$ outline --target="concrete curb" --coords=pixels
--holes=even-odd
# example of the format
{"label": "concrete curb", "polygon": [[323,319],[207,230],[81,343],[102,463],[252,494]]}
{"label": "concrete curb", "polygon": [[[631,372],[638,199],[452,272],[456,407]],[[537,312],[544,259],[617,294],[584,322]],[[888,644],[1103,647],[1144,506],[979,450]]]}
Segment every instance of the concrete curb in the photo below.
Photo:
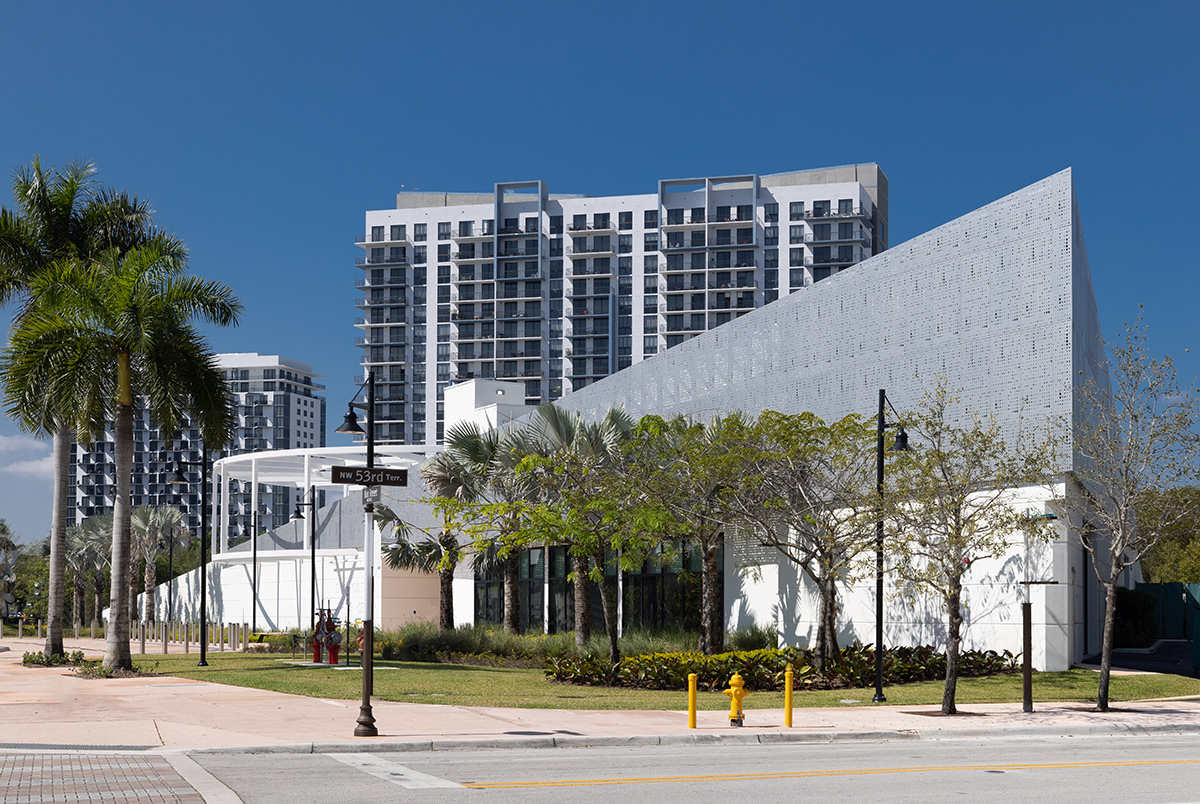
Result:
{"label": "concrete curb", "polygon": [[1072,737],[1200,735],[1200,723],[1187,723],[1144,725],[1112,723],[1108,724],[1069,724],[1042,726],[1023,726],[994,729],[912,730],[789,732],[746,732],[655,735],[611,735],[590,737],[582,735],[475,739],[469,740],[429,740],[340,743],[303,743],[279,745],[186,749],[173,751],[192,754],[225,754],[248,753],[284,754],[334,753],[401,753],[498,749],[584,748],[618,746],[645,747],[651,746],[726,745],[787,745],[903,741],[932,741],[998,739],[1021,737]]}

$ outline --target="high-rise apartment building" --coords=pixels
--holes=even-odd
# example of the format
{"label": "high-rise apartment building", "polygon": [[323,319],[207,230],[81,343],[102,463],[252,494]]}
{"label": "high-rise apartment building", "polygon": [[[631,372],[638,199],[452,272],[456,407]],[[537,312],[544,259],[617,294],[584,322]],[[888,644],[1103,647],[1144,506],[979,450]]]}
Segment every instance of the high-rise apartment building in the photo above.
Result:
{"label": "high-rise apartment building", "polygon": [[358,283],[363,366],[376,377],[376,437],[382,442],[436,444],[443,437],[444,391],[449,384],[474,377],[523,382],[526,404],[557,399],[775,300],[828,278],[887,248],[888,193],[886,177],[875,163],[768,175],[747,175],[659,181],[657,194],[598,197],[550,194],[544,181],[498,183],[491,194],[402,192],[394,210],[367,211],[364,233],[355,239],[367,252],[355,262],[365,271]]}
{"label": "high-rise apartment building", "polygon": [[[239,418],[232,442],[220,449],[210,444],[209,459],[254,451],[325,446],[325,399],[317,394],[324,389],[310,365],[281,356],[252,353],[234,353],[216,355],[230,387]],[[184,475],[193,482],[182,492],[168,484],[179,461],[199,462],[201,455],[200,433],[189,420],[173,438],[160,430],[143,404],[135,411],[133,468],[131,484],[131,505],[178,505],[185,511],[189,527],[198,534],[200,519],[200,468],[183,466]],[[92,515],[112,512],[116,488],[113,432],[109,431],[89,449],[74,444],[68,505],[70,519],[77,523]],[[259,529],[274,528],[287,522],[298,499],[297,490],[259,486]],[[240,534],[253,526],[250,487],[230,488],[229,509],[231,532]]]}

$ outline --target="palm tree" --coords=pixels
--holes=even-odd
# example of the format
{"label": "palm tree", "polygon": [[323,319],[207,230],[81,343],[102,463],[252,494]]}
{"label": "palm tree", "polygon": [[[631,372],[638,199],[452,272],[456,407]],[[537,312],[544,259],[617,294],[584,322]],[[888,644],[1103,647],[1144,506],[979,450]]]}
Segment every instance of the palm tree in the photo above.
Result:
{"label": "palm tree", "polygon": [[[95,166],[89,162],[74,162],[59,170],[42,166],[37,156],[30,166],[17,168],[12,179],[17,210],[0,209],[0,305],[21,298],[23,310],[27,309],[34,280],[57,259],[87,259],[104,249],[115,248],[125,251],[137,245],[155,243],[166,257],[181,264],[187,253],[181,242],[153,227],[153,212],[147,202],[121,192],[95,189]],[[53,463],[55,473],[51,527],[46,655],[61,654],[66,540],[66,507],[71,438],[70,413],[49,411],[47,416],[21,423],[34,433],[53,436]]]}
{"label": "palm tree", "polygon": [[[86,577],[89,572],[95,572],[97,577],[102,579],[104,567],[107,562],[111,527],[106,531],[103,527],[89,526],[86,520],[83,524],[67,527],[67,534],[66,564],[72,575],[74,596],[74,623],[77,627],[82,626],[85,609]],[[99,596],[96,601],[96,612],[100,611],[100,601]]]}
{"label": "palm tree", "polygon": [[105,588],[105,569],[109,564],[111,552],[112,514],[101,514],[86,518],[81,525],[83,533],[83,540],[90,544],[86,550],[86,566],[92,573],[93,609],[91,624],[92,629],[99,627]]}
{"label": "palm tree", "polygon": [[201,431],[206,444],[224,445],[236,420],[225,379],[204,339],[190,323],[194,317],[220,325],[235,324],[242,307],[230,289],[221,284],[183,275],[177,262],[152,245],[123,252],[111,248],[90,265],[74,259],[57,261],[35,279],[30,307],[11,336],[2,364],[8,412],[35,426],[70,411],[79,439],[90,442],[103,433],[110,419],[113,423],[116,487],[113,528],[111,599],[111,620],[103,666],[110,669],[129,669],[132,663],[129,647],[130,485],[133,451],[133,415],[136,398],[143,397],[161,428],[174,432],[189,414]]}
{"label": "palm tree", "polygon": [[169,506],[140,506],[131,513],[131,525],[134,546],[132,552],[136,559],[144,561],[143,621],[154,622],[156,618],[155,592],[157,584],[156,559],[160,550],[167,548],[171,541],[182,546],[190,542],[191,534],[180,509]]}
{"label": "palm tree", "polygon": [[453,605],[453,581],[454,571],[462,556],[462,549],[452,531],[447,525],[436,537],[422,532],[427,538],[413,539],[412,527],[402,520],[386,505],[375,504],[375,522],[384,526],[393,525],[396,542],[385,550],[384,558],[390,568],[427,573],[437,573],[439,577],[439,629],[450,630],[454,628]]}
{"label": "palm tree", "polygon": [[496,520],[488,541],[492,541],[497,560],[502,564],[504,581],[504,630],[518,632],[520,625],[519,593],[519,552],[511,541],[520,525],[517,504],[528,499],[536,488],[530,478],[516,471],[518,464],[536,449],[530,430],[521,427],[481,430],[476,424],[463,422],[449,429],[444,440],[445,451],[461,468],[461,480],[466,495],[474,505],[498,505],[505,511]]}
{"label": "palm tree", "polygon": [[570,510],[566,512],[573,525],[561,531],[572,555],[575,599],[575,638],[577,646],[584,647],[590,634],[589,558],[602,578],[598,584],[612,663],[618,661],[616,602],[616,591],[605,575],[606,557],[613,546],[614,528],[624,529],[625,524],[599,511],[612,496],[612,480],[621,470],[622,447],[632,434],[633,422],[623,410],[611,409],[599,422],[586,422],[578,411],[566,411],[546,402],[538,408],[530,426],[539,454],[546,456],[554,471],[536,473],[544,494],[550,503],[562,503]]}

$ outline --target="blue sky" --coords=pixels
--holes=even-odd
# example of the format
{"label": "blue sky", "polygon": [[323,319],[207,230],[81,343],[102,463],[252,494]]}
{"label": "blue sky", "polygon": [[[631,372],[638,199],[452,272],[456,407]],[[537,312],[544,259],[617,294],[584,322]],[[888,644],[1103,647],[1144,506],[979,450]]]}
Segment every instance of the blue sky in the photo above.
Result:
{"label": "blue sky", "polygon": [[[611,1],[603,3],[68,3],[48,1],[7,5],[0,39],[1,165],[91,159],[104,183],[152,197],[162,223],[190,244],[192,272],[231,284],[247,306],[241,327],[210,332],[214,350],[277,353],[309,362],[327,378],[331,431],[341,404],[353,394],[359,351],[353,346],[355,234],[362,232],[364,210],[392,207],[397,189],[488,191],[496,181],[545,179],[553,192],[608,194],[652,192],[659,178],[756,173],[875,161],[889,174],[893,246],[1067,166],[1073,166],[1102,324],[1110,339],[1143,308],[1155,352],[1172,355],[1187,379],[1200,371],[1192,309],[1197,288],[1191,192],[1200,184],[1196,152],[1199,4],[1192,2],[1107,3],[668,3]],[[25,539],[44,536],[49,522],[48,444],[29,440],[9,421],[0,421],[0,515]]]}

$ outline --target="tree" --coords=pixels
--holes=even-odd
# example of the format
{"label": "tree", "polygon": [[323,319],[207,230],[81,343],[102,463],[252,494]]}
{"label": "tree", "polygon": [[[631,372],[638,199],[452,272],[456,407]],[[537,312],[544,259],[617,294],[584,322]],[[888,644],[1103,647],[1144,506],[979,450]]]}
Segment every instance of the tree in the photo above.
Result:
{"label": "tree", "polygon": [[1160,533],[1157,542],[1142,553],[1140,567],[1146,581],[1158,583],[1192,583],[1200,581],[1200,500],[1178,500],[1178,495],[1200,497],[1200,487],[1188,486],[1168,490],[1163,494],[1149,493],[1135,512],[1137,522],[1152,522],[1161,519],[1160,509],[1165,506],[1184,507],[1191,510],[1191,514],[1168,523]]}
{"label": "tree", "polygon": [[106,585],[105,570],[110,564],[112,548],[113,514],[99,514],[86,518],[81,525],[84,540],[91,542],[88,552],[93,585],[93,601],[91,625],[93,629],[100,627],[100,616],[103,608]]}
{"label": "tree", "polygon": [[389,567],[395,569],[439,574],[439,628],[443,630],[454,630],[453,606],[453,583],[454,571],[462,556],[462,549],[452,530],[447,526],[436,536],[431,536],[423,531],[425,538],[414,539],[413,528],[401,519],[387,505],[375,504],[375,523],[393,528],[396,542],[385,549],[383,555]]}
{"label": "tree", "polygon": [[667,420],[657,416],[644,416],[638,423],[627,449],[634,458],[631,463],[632,487],[636,489],[641,501],[659,506],[673,522],[673,529],[686,535],[685,539],[699,551],[701,558],[701,601],[699,651],[708,654],[720,652],[724,636],[722,602],[719,592],[719,553],[727,525],[736,519],[737,508],[734,503],[742,467],[741,455],[731,446],[738,442],[730,433],[743,431],[747,424],[739,414],[715,418],[705,425],[680,416]]}
{"label": "tree", "polygon": [[468,491],[464,493],[470,518],[465,530],[473,536],[475,550],[480,553],[492,552],[503,568],[504,586],[504,630],[516,633],[520,628],[519,586],[519,553],[516,536],[521,527],[525,504],[535,490],[528,477],[517,475],[516,466],[535,449],[526,428],[510,426],[503,429],[481,430],[476,424],[463,422],[449,429],[444,440],[446,451],[461,468],[461,480]]}
{"label": "tree", "polygon": [[[86,261],[106,249],[115,248],[123,252],[138,245],[155,244],[166,259],[182,263],[187,254],[181,242],[153,227],[153,212],[146,201],[115,190],[97,190],[94,164],[74,161],[62,169],[44,168],[37,157],[30,166],[17,168],[12,178],[16,210],[0,209],[0,304],[21,299],[26,310],[34,280],[58,259],[80,259]],[[34,424],[33,418],[22,422],[33,433],[53,436],[53,461],[55,473],[51,527],[47,638],[44,650],[47,656],[62,653],[62,620],[66,540],[66,507],[71,431],[70,412],[56,411],[48,404],[48,414]]]}
{"label": "tree", "polygon": [[465,469],[450,452],[441,452],[422,467],[421,474],[427,490],[432,495],[435,511],[443,518],[443,527],[436,540],[439,546],[438,570],[440,579],[440,596],[439,627],[444,630],[454,629],[453,600],[453,574],[462,557],[462,548],[455,533],[457,514],[475,498]]}
{"label": "tree", "polygon": [[952,412],[959,399],[940,378],[935,387],[925,393],[919,410],[904,416],[904,426],[916,442],[916,450],[900,454],[891,471],[885,498],[890,503],[885,510],[893,528],[891,553],[895,560],[889,571],[898,579],[901,593],[912,600],[921,588],[939,597],[947,618],[946,674],[941,712],[956,714],[955,700],[963,624],[963,581],[974,560],[1001,557],[1007,550],[1014,533],[1028,532],[1033,539],[1045,534],[1046,520],[1031,518],[1018,504],[1015,493],[1022,488],[1050,485],[1053,462],[1052,443],[1027,433],[1018,446],[1005,443],[994,416],[986,419],[972,412],[965,427],[954,426]]}
{"label": "tree", "polygon": [[1097,705],[1104,712],[1108,707],[1117,589],[1122,571],[1136,563],[1166,533],[1200,513],[1200,496],[1182,489],[1200,483],[1200,438],[1197,433],[1200,399],[1189,389],[1180,389],[1171,358],[1154,359],[1149,356],[1146,329],[1140,317],[1133,325],[1126,325],[1123,343],[1108,346],[1112,358],[1077,389],[1077,413],[1072,426],[1073,445],[1078,457],[1073,482],[1066,485],[1065,504],[1106,596]]}
{"label": "tree", "polygon": [[752,528],[760,544],[776,549],[811,578],[819,593],[818,628],[814,648],[815,665],[822,668],[826,659],[837,655],[838,584],[847,581],[859,555],[874,542],[877,510],[875,483],[875,427],[856,414],[827,425],[812,413],[792,415],[763,410],[751,427],[730,435],[745,442],[740,448],[743,467],[735,494],[729,498],[741,520]]}
{"label": "tree", "polygon": [[32,429],[70,412],[80,441],[92,442],[112,421],[116,485],[111,566],[111,613],[104,664],[109,669],[131,668],[129,645],[130,480],[133,451],[133,412],[138,397],[144,398],[155,420],[168,432],[176,430],[188,415],[196,422],[206,443],[224,445],[236,420],[223,375],[204,339],[191,324],[193,317],[222,326],[235,323],[242,307],[230,289],[221,284],[183,275],[176,261],[152,245],[127,251],[111,248],[91,264],[74,259],[57,261],[35,279],[29,308],[12,334],[2,362],[7,410]]}
{"label": "tree", "polygon": [[586,423],[580,413],[564,411],[548,403],[539,407],[530,424],[538,454],[526,458],[517,471],[532,477],[541,490],[537,505],[531,506],[525,530],[527,544],[566,544],[572,557],[575,589],[575,640],[578,647],[585,646],[590,628],[589,580],[595,582],[600,593],[611,664],[620,660],[618,640],[617,591],[605,572],[610,555],[616,555],[622,566],[640,564],[646,552],[645,525],[639,518],[645,507],[629,489],[625,447],[633,430],[633,422],[622,410],[611,410],[598,422]]}
{"label": "tree", "polygon": [[190,542],[191,532],[180,509],[169,506],[142,506],[135,509],[131,515],[133,546],[131,553],[138,560],[144,561],[143,618],[145,622],[154,622],[156,612],[155,593],[157,584],[156,561],[159,552],[168,548],[173,540],[178,546]]}

